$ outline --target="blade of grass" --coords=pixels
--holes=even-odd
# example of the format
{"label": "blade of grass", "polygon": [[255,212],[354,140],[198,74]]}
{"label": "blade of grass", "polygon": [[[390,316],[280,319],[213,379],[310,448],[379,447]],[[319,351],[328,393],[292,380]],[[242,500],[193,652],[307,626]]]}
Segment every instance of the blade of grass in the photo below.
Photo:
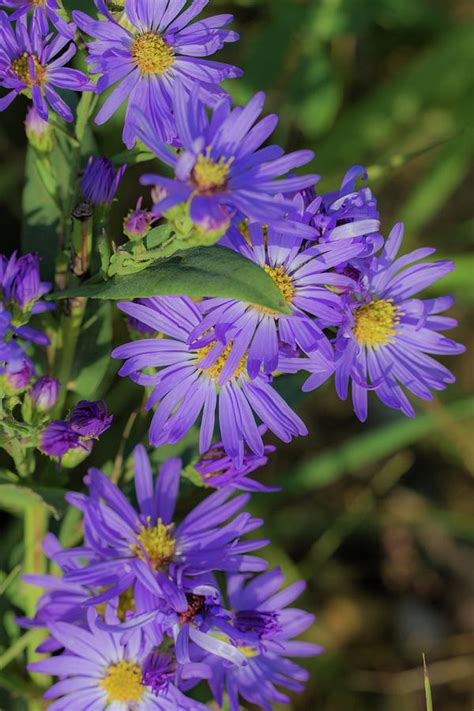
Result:
{"label": "blade of grass", "polygon": [[424,685],[426,700],[426,711],[433,711],[433,705],[432,700],[431,687],[427,668],[425,655],[423,654],[424,681]]}

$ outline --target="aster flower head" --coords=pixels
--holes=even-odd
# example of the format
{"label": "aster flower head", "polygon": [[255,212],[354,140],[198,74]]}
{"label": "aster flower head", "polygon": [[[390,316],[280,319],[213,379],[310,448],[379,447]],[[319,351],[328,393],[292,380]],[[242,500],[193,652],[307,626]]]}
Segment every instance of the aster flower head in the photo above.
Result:
{"label": "aster flower head", "polygon": [[31,96],[36,111],[43,120],[48,121],[48,105],[67,122],[73,121],[73,114],[70,108],[55,89],[70,89],[74,91],[95,91],[95,86],[81,71],[64,66],[77,51],[70,38],[60,35],[54,37],[50,34],[44,37],[37,24],[33,22],[27,24],[26,15],[22,15],[17,21],[15,29],[5,12],[0,12],[0,32],[4,40],[0,49],[0,86],[9,91],[0,101],[0,111],[5,110],[19,94],[26,93]]}
{"label": "aster flower head", "polygon": [[355,165],[347,171],[342,181],[340,189],[336,191],[322,194],[317,199],[315,191],[307,191],[305,198],[312,205],[313,215],[311,223],[316,229],[315,237],[321,250],[329,251],[335,248],[348,248],[352,252],[356,249],[359,257],[366,257],[383,247],[383,237],[379,234],[380,222],[376,200],[368,186],[356,189],[355,184],[358,177],[367,180],[367,173],[364,167]]}
{"label": "aster flower head", "polygon": [[152,115],[158,140],[170,144],[176,144],[177,134],[172,99],[176,83],[181,82],[189,93],[197,81],[199,98],[211,107],[226,94],[218,85],[225,79],[240,76],[242,72],[235,67],[206,59],[229,42],[237,41],[238,35],[225,27],[233,20],[232,16],[223,14],[195,21],[201,11],[207,4],[207,0],[194,0],[185,11],[183,1],[156,0],[152,7],[144,0],[126,1],[120,20],[109,13],[104,2],[95,1],[103,19],[94,20],[83,12],[75,11],[73,17],[79,27],[95,41],[88,44],[88,63],[92,72],[102,74],[98,81],[98,91],[102,92],[116,85],[96,117],[96,123],[103,124],[127,101],[127,108],[123,133],[124,143],[131,149],[137,136],[134,113],[137,109]]}
{"label": "aster flower head", "polygon": [[273,114],[257,122],[263,108],[265,97],[263,93],[256,94],[245,107],[232,108],[230,100],[223,99],[209,117],[196,89],[189,96],[182,85],[177,85],[174,96],[174,111],[181,150],[178,155],[159,141],[154,115],[141,114],[137,134],[149,149],[174,170],[175,178],[171,179],[156,175],[144,175],[141,183],[166,188],[167,196],[153,207],[160,214],[180,204],[188,203],[191,220],[197,225],[215,224],[221,227],[226,217],[228,225],[233,220],[246,217],[278,227],[288,233],[297,231],[304,236],[314,236],[314,229],[302,223],[296,223],[286,219],[288,213],[294,213],[295,207],[291,200],[274,201],[273,196],[280,192],[296,191],[314,184],[320,177],[312,174],[300,177],[280,178],[286,173],[309,162],[314,154],[310,151],[298,151],[285,155],[281,148],[274,145],[261,148],[274,129],[278,120]]}
{"label": "aster flower head", "polygon": [[229,501],[232,491],[217,492],[205,499],[179,524],[174,523],[174,513],[180,479],[181,463],[177,458],[164,463],[154,485],[149,459],[143,446],[137,446],[134,451],[135,481],[139,510],[135,510],[118,488],[99,470],[91,469],[85,481],[90,488],[90,496],[70,494],[66,497],[71,504],[81,509],[84,515],[85,547],[69,553],[81,557],[90,549],[92,558],[100,558],[99,562],[92,561],[87,568],[71,572],[66,578],[73,582],[97,585],[111,584],[105,597],[110,599],[131,586],[137,578],[151,571],[167,598],[177,610],[185,611],[189,605],[181,586],[184,578],[197,576],[212,570],[260,570],[265,566],[262,560],[245,554],[262,546],[262,541],[239,542],[240,537],[260,526],[261,522],[244,513],[236,515],[249,499],[245,494]]}
{"label": "aster flower head", "polygon": [[353,283],[351,278],[335,272],[334,268],[351,256],[357,254],[357,248],[332,249],[330,253],[321,254],[318,248],[313,246],[306,247],[299,236],[284,235],[271,227],[265,228],[255,222],[247,227],[244,238],[236,228],[230,229],[220,244],[236,251],[257,264],[269,275],[281,293],[289,308],[290,314],[280,314],[262,307],[232,299],[215,298],[206,300],[204,305],[207,313],[192,337],[197,337],[214,327],[218,339],[227,344],[232,341],[234,348],[247,353],[247,370],[251,379],[255,378],[262,369],[269,374],[279,369],[280,360],[283,355],[282,344],[297,352],[300,348],[303,352],[315,354],[328,378],[334,370],[332,347],[321,328],[337,325],[342,322],[343,304],[336,290],[349,288]]}
{"label": "aster flower head", "polygon": [[[139,384],[153,386],[147,405],[148,410],[157,405],[150,429],[150,443],[157,447],[167,443],[176,443],[188,432],[202,413],[200,440],[200,453],[206,452],[211,447],[217,408],[221,436],[226,453],[241,467],[243,461],[245,445],[257,456],[265,454],[262,438],[253,413],[257,415],[265,425],[281,439],[288,442],[294,436],[307,433],[304,424],[272,386],[270,377],[260,374],[251,381],[247,374],[247,356],[244,350],[220,343],[212,332],[196,346],[189,345],[190,338],[203,320],[199,309],[190,299],[179,297],[155,297],[147,300],[146,305],[133,303],[120,303],[119,308],[128,315],[154,328],[165,337],[141,339],[116,348],[111,356],[126,359],[119,373],[123,376],[130,376]],[[160,369],[154,376],[141,371],[150,368]]]}
{"label": "aster flower head", "polygon": [[95,158],[90,155],[81,183],[81,190],[86,201],[91,204],[96,205],[109,205],[113,202],[121,180],[126,169],[126,165],[121,166],[116,172],[111,161],[104,157]]}
{"label": "aster flower head", "polygon": [[32,12],[32,24],[35,24],[40,32],[44,35],[48,34],[50,21],[59,34],[71,40],[75,39],[74,38],[76,26],[72,23],[67,23],[61,15],[61,9],[57,0],[2,0],[2,6],[12,9],[13,11],[10,15],[10,20],[16,20]]}
{"label": "aster flower head", "polygon": [[125,644],[121,644],[114,635],[99,628],[96,623],[96,613],[90,609],[88,616],[88,630],[63,622],[51,623],[50,630],[55,639],[59,640],[65,651],[60,655],[29,664],[30,671],[60,676],[61,680],[49,688],[44,695],[45,699],[54,701],[47,707],[54,711],[65,709],[109,709],[117,711],[206,711],[206,707],[184,695],[175,684],[176,676],[171,674],[172,660],[165,664],[164,655],[160,664],[150,662],[150,655],[153,650],[151,643],[141,644],[132,638]]}
{"label": "aster flower head", "polygon": [[[220,489],[228,486],[240,490],[265,492],[278,491],[278,488],[268,487],[248,477],[248,475],[267,464],[269,454],[275,451],[275,446],[265,445],[263,455],[259,456],[247,450],[244,454],[242,463],[239,467],[226,453],[222,442],[217,442],[210,447],[193,466],[194,471],[203,485],[211,488]],[[266,432],[266,427],[261,427],[260,431],[262,435]]]}
{"label": "aster flower head", "polygon": [[49,376],[42,376],[34,382],[29,392],[29,397],[31,401],[33,408],[38,411],[44,413],[52,409],[56,403],[58,398],[60,387],[60,382],[56,379]]}
{"label": "aster flower head", "polygon": [[104,401],[89,401],[83,400],[78,403],[70,414],[69,419],[70,426],[72,430],[83,438],[97,438],[110,427],[113,417],[108,415],[107,406]]}
{"label": "aster flower head", "polygon": [[[345,323],[340,326],[336,340],[336,367],[335,384],[339,397],[346,400],[350,381],[352,385],[352,396],[355,412],[362,422],[367,418],[368,391],[372,389],[384,404],[409,416],[416,414],[403,389],[425,400],[432,400],[432,390],[442,390],[456,379],[447,368],[433,359],[433,355],[454,355],[464,352],[464,347],[439,332],[457,326],[455,319],[440,315],[452,305],[453,299],[449,296],[422,300],[416,296],[419,291],[429,286],[453,270],[454,265],[451,261],[419,262],[436,251],[429,248],[418,249],[404,256],[397,257],[403,237],[403,224],[397,224],[391,232],[381,253],[371,260],[363,277],[360,291],[346,296],[347,310]],[[311,377],[303,389],[312,390]]]}
{"label": "aster flower head", "polygon": [[51,283],[41,281],[40,272],[40,259],[37,254],[31,253],[18,257],[15,251],[8,259],[0,254],[0,298],[7,308],[12,307],[20,311],[31,311],[36,314],[52,307],[40,301],[41,297],[51,289]]}
{"label": "aster flower head", "polygon": [[142,208],[142,203],[143,199],[141,196],[138,201],[135,209],[130,211],[123,221],[123,229],[124,233],[129,239],[134,240],[143,239],[148,233],[152,224],[158,217],[152,212]]}
{"label": "aster flower head", "polygon": [[233,627],[239,650],[246,656],[246,664],[239,666],[226,665],[215,656],[209,656],[205,660],[213,670],[209,683],[218,703],[222,705],[224,692],[227,690],[231,711],[239,711],[239,696],[267,711],[271,711],[275,704],[287,704],[291,699],[277,687],[282,687],[293,692],[302,692],[309,673],[286,657],[304,657],[318,655],[323,651],[318,645],[292,639],[312,626],[314,616],[301,610],[287,607],[304,591],[305,583],[300,581],[280,590],[285,578],[278,568],[257,576],[249,581],[243,575],[231,576],[228,585],[228,596],[234,615]]}

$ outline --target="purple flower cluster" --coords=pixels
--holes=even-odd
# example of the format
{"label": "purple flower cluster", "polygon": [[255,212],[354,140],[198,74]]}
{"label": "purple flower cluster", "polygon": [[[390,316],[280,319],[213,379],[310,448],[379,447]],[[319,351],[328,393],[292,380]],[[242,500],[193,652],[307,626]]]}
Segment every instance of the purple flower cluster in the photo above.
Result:
{"label": "purple flower cluster", "polygon": [[71,463],[75,465],[82,459],[90,453],[93,444],[92,440],[97,438],[110,427],[113,417],[108,415],[107,407],[104,401],[91,402],[87,401],[80,401],[71,412],[67,420],[56,420],[49,422],[40,434],[38,448],[43,454],[57,459],[64,464],[64,458],[70,454]]}
{"label": "purple flower cluster", "polygon": [[435,250],[422,249],[397,259],[403,232],[401,224],[396,226],[385,243],[379,232],[375,202],[367,188],[357,191],[345,180],[339,197],[297,195],[292,199],[294,217],[303,227],[317,226],[317,233],[307,239],[298,233],[289,235],[270,225],[252,221],[231,226],[220,243],[259,265],[279,288],[290,313],[280,314],[256,305],[231,299],[211,298],[198,303],[182,297],[155,297],[135,303],[120,303],[118,307],[144,329],[153,329],[158,338],[148,337],[117,347],[111,355],[126,360],[119,373],[152,390],[146,408],[155,409],[150,428],[150,444],[157,446],[179,442],[200,417],[200,454],[210,450],[217,421],[222,441],[222,466],[215,460],[211,468],[220,473],[229,470],[225,460],[228,456],[241,473],[248,465],[248,457],[262,458],[264,451],[259,422],[284,441],[306,433],[305,425],[277,392],[277,374],[307,371],[310,375],[303,389],[312,391],[334,375],[338,396],[345,399],[351,382],[355,412],[361,421],[367,418],[368,390],[373,390],[384,404],[413,417],[415,413],[403,389],[423,399],[432,399],[432,391],[442,389],[455,378],[431,356],[462,353],[465,348],[439,333],[456,325],[453,319],[438,315],[453,303],[450,297],[422,300],[413,296],[454,269],[452,261],[417,263]]}
{"label": "purple flower cluster", "polygon": [[[378,208],[362,166],[350,167],[337,191],[317,194],[317,174],[296,175],[294,171],[310,163],[314,154],[306,149],[286,154],[280,146],[267,143],[277,126],[277,115],[262,116],[265,97],[259,92],[244,106],[234,106],[220,82],[242,74],[238,68],[208,59],[239,35],[228,28],[232,15],[199,17],[209,0],[125,0],[124,5],[95,0],[99,18],[74,10],[72,23],[58,0],[3,0],[11,15],[0,11],[0,86],[8,91],[0,100],[1,111],[21,93],[32,101],[25,124],[31,145],[47,154],[55,144],[49,109],[71,122],[74,114],[57,90],[108,92],[94,121],[101,125],[126,104],[122,138],[128,149],[139,139],[169,169],[166,176],[151,172],[140,179],[152,189],[152,211],[142,209],[142,198],[123,221],[130,258],[147,254],[146,236],[153,222],[164,217],[184,240],[204,236],[257,265],[280,292],[286,313],[234,299],[208,298],[198,301],[183,296],[142,298],[120,304],[134,339],[115,348],[111,356],[124,361],[119,372],[148,390],[147,411],[153,411],[148,439],[153,447],[178,444],[198,422],[199,454],[183,471],[180,459],[165,460],[155,481],[145,447],[134,448],[135,507],[101,470],[91,468],[85,480],[88,493],[69,493],[66,500],[83,513],[84,543],[65,550],[50,533],[42,546],[63,576],[29,575],[26,580],[45,589],[33,619],[22,619],[24,627],[46,627],[51,634],[38,651],[59,654],[30,665],[30,670],[60,677],[45,694],[49,710],[205,711],[189,693],[195,685],[206,681],[217,704],[238,711],[240,698],[267,711],[303,689],[308,673],[288,658],[316,655],[322,650],[311,642],[292,639],[310,628],[313,616],[290,606],[305,588],[301,581],[282,589],[283,575],[253,553],[268,542],[249,536],[263,524],[245,511],[251,493],[276,490],[248,476],[264,465],[275,448],[262,442],[267,429],[285,443],[308,430],[280,393],[279,376],[301,371],[309,375],[302,389],[311,392],[333,377],[338,397],[347,399],[350,387],[356,416],[367,419],[369,390],[385,405],[409,416],[416,414],[406,392],[427,400],[455,379],[434,357],[461,353],[465,348],[441,333],[457,324],[443,313],[452,305],[451,297],[420,299],[417,293],[452,271],[451,261],[423,262],[435,250],[421,249],[399,257],[403,228],[397,224],[385,241],[381,233]],[[0,397],[28,390],[21,411],[33,432],[30,444],[68,468],[80,464],[112,421],[104,402],[80,401],[66,419],[51,420],[61,384],[47,375],[36,380],[28,344],[49,345],[48,337],[28,325],[31,316],[51,308],[40,299],[51,287],[40,280],[38,256],[0,257]],[[84,199],[93,206],[111,205],[126,167],[115,168],[109,159],[90,157],[80,185]],[[181,474],[200,485],[203,498],[186,516],[175,515]],[[87,37],[87,65],[98,81],[66,65],[76,52],[76,25]]]}
{"label": "purple flower cluster", "polygon": [[[50,533],[44,543],[44,551],[63,571],[62,578],[46,575],[25,576],[26,581],[47,589],[40,599],[35,619],[20,621],[27,627],[47,627],[52,636],[39,648],[45,652],[64,650],[61,655],[29,665],[32,670],[59,675],[62,679],[47,691],[46,698],[57,699],[50,708],[77,708],[86,703],[128,709],[206,709],[183,693],[202,680],[207,680],[219,704],[227,687],[233,709],[238,709],[238,695],[267,709],[274,702],[288,699],[276,686],[298,691],[308,674],[286,657],[316,655],[322,650],[315,644],[292,640],[311,626],[314,617],[296,609],[286,609],[303,590],[304,584],[299,582],[279,592],[284,579],[279,570],[264,572],[266,562],[251,554],[268,542],[244,537],[263,523],[241,510],[248,502],[249,494],[234,495],[231,486],[207,496],[178,523],[175,512],[182,463],[176,458],[164,462],[155,483],[146,450],[140,445],[134,450],[136,509],[99,469],[91,469],[86,479],[90,495],[70,493],[67,500],[83,512],[85,541],[79,548],[63,549]],[[216,570],[227,575],[227,604],[215,576]]]}
{"label": "purple flower cluster", "polygon": [[54,305],[40,300],[51,288],[51,284],[41,281],[39,256],[35,254],[29,254],[19,257],[15,252],[8,258],[0,254],[0,375],[5,391],[12,394],[26,390],[35,371],[33,364],[27,350],[30,343],[45,346],[49,344],[49,337],[28,325],[30,319],[33,315],[54,309]]}

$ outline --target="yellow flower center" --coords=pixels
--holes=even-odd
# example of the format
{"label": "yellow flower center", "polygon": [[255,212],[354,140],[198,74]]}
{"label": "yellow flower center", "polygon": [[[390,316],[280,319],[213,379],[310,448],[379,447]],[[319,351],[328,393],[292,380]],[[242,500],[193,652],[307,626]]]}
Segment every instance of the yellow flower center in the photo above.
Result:
{"label": "yellow flower center", "polygon": [[30,4],[36,6],[46,5],[46,0],[29,0]]}
{"label": "yellow flower center", "polygon": [[116,664],[109,666],[106,677],[99,684],[104,688],[108,695],[107,703],[119,702],[130,703],[139,703],[145,691],[145,687],[142,684],[142,673],[139,665],[130,661],[123,660]]}
{"label": "yellow flower center", "polygon": [[171,46],[166,43],[160,35],[153,32],[146,32],[135,39],[132,44],[131,51],[132,56],[136,64],[142,73],[146,75],[153,74],[161,75],[167,72],[174,63],[174,52]]}
{"label": "yellow flower center", "polygon": [[[233,342],[231,341],[217,359],[213,365],[202,369],[207,374],[216,381],[218,381],[233,347]],[[247,367],[247,356],[245,355],[240,360],[231,378],[237,378],[245,372]],[[215,341],[209,345],[199,349],[198,359],[197,364],[199,365],[215,346]]]}
{"label": "yellow flower center", "polygon": [[218,190],[226,185],[230,168],[233,161],[233,157],[226,159],[222,157],[216,162],[210,157],[210,149],[208,148],[205,154],[199,154],[195,163],[192,174],[194,182],[199,192],[206,192]]}
{"label": "yellow flower center", "polygon": [[136,537],[138,542],[129,546],[135,555],[146,562],[148,558],[152,567],[156,570],[160,570],[166,568],[172,560],[174,556],[176,544],[171,532],[174,524],[164,525],[160,518],[155,526],[151,527],[150,517],[148,517],[146,525],[142,526],[139,533]]}
{"label": "yellow flower center", "polygon": [[[122,623],[126,620],[127,613],[136,611],[133,588],[131,587],[119,594],[117,610],[117,616]],[[96,609],[99,615],[105,615],[107,605],[107,601],[96,605]],[[105,587],[101,589],[101,593],[109,588]]]}
{"label": "yellow flower center", "polygon": [[[31,55],[26,52],[21,57],[14,60],[11,64],[11,69],[15,72],[19,79],[25,83],[30,88],[34,85],[41,85],[46,80],[46,68],[39,61],[36,55]],[[32,57],[34,66],[34,80],[31,73],[29,58]]]}
{"label": "yellow flower center", "polygon": [[386,344],[393,341],[393,337],[397,332],[394,327],[399,323],[398,312],[397,307],[392,304],[390,300],[374,300],[361,306],[354,312],[355,325],[353,330],[356,338],[360,345],[373,347]]}
{"label": "yellow flower center", "polygon": [[281,266],[277,268],[272,268],[268,265],[264,265],[264,270],[271,278],[280,291],[287,304],[291,305],[295,290],[291,277],[285,272],[285,268]]}

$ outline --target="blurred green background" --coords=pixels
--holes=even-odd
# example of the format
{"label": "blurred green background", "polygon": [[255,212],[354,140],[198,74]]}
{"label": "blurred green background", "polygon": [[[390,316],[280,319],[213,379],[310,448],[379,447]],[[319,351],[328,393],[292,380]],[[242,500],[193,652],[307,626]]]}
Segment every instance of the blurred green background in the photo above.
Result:
{"label": "blurred green background", "polygon": [[[331,385],[303,398],[294,378],[279,385],[307,422],[311,434],[289,446],[280,446],[261,478],[283,484],[283,494],[255,496],[252,510],[266,519],[266,535],[274,541],[267,551],[271,563],[281,565],[290,580],[304,577],[309,585],[300,603],[317,614],[316,626],[306,637],[325,646],[325,656],[307,664],[312,676],[305,695],[295,700],[291,708],[330,711],[412,711],[425,708],[421,654],[427,654],[435,711],[466,711],[474,707],[474,487],[472,365],[469,353],[448,363],[458,377],[457,385],[431,403],[418,403],[418,419],[412,423],[381,407],[374,396],[368,424],[358,424],[348,403],[339,402]],[[220,58],[244,67],[245,77],[227,86],[237,101],[244,101],[261,88],[269,95],[267,109],[281,114],[277,140],[288,149],[311,147],[317,153],[312,167],[323,176],[322,188],[335,188],[347,168],[356,163],[368,166],[371,186],[378,198],[385,235],[397,219],[406,221],[405,250],[431,245],[457,262],[457,271],[435,287],[435,293],[453,292],[457,298],[455,313],[461,324],[455,338],[471,346],[473,258],[469,251],[474,238],[473,198],[474,110],[474,11],[467,0],[211,0],[209,12],[233,12],[242,41],[221,53]],[[0,223],[2,253],[19,246],[25,143],[22,127],[26,102],[19,101],[0,117]],[[5,519],[0,556],[3,570],[13,569],[19,557],[20,520]],[[139,168],[128,171],[114,211],[117,226],[138,195]],[[120,118],[97,132],[100,149],[109,154],[120,149]],[[7,630],[16,635],[11,610],[4,618],[2,644]],[[24,708],[6,694],[0,700],[6,710]],[[127,401],[122,394],[109,402],[112,410]],[[139,394],[134,389],[127,394],[135,402]],[[9,673],[0,672],[5,688]]]}

